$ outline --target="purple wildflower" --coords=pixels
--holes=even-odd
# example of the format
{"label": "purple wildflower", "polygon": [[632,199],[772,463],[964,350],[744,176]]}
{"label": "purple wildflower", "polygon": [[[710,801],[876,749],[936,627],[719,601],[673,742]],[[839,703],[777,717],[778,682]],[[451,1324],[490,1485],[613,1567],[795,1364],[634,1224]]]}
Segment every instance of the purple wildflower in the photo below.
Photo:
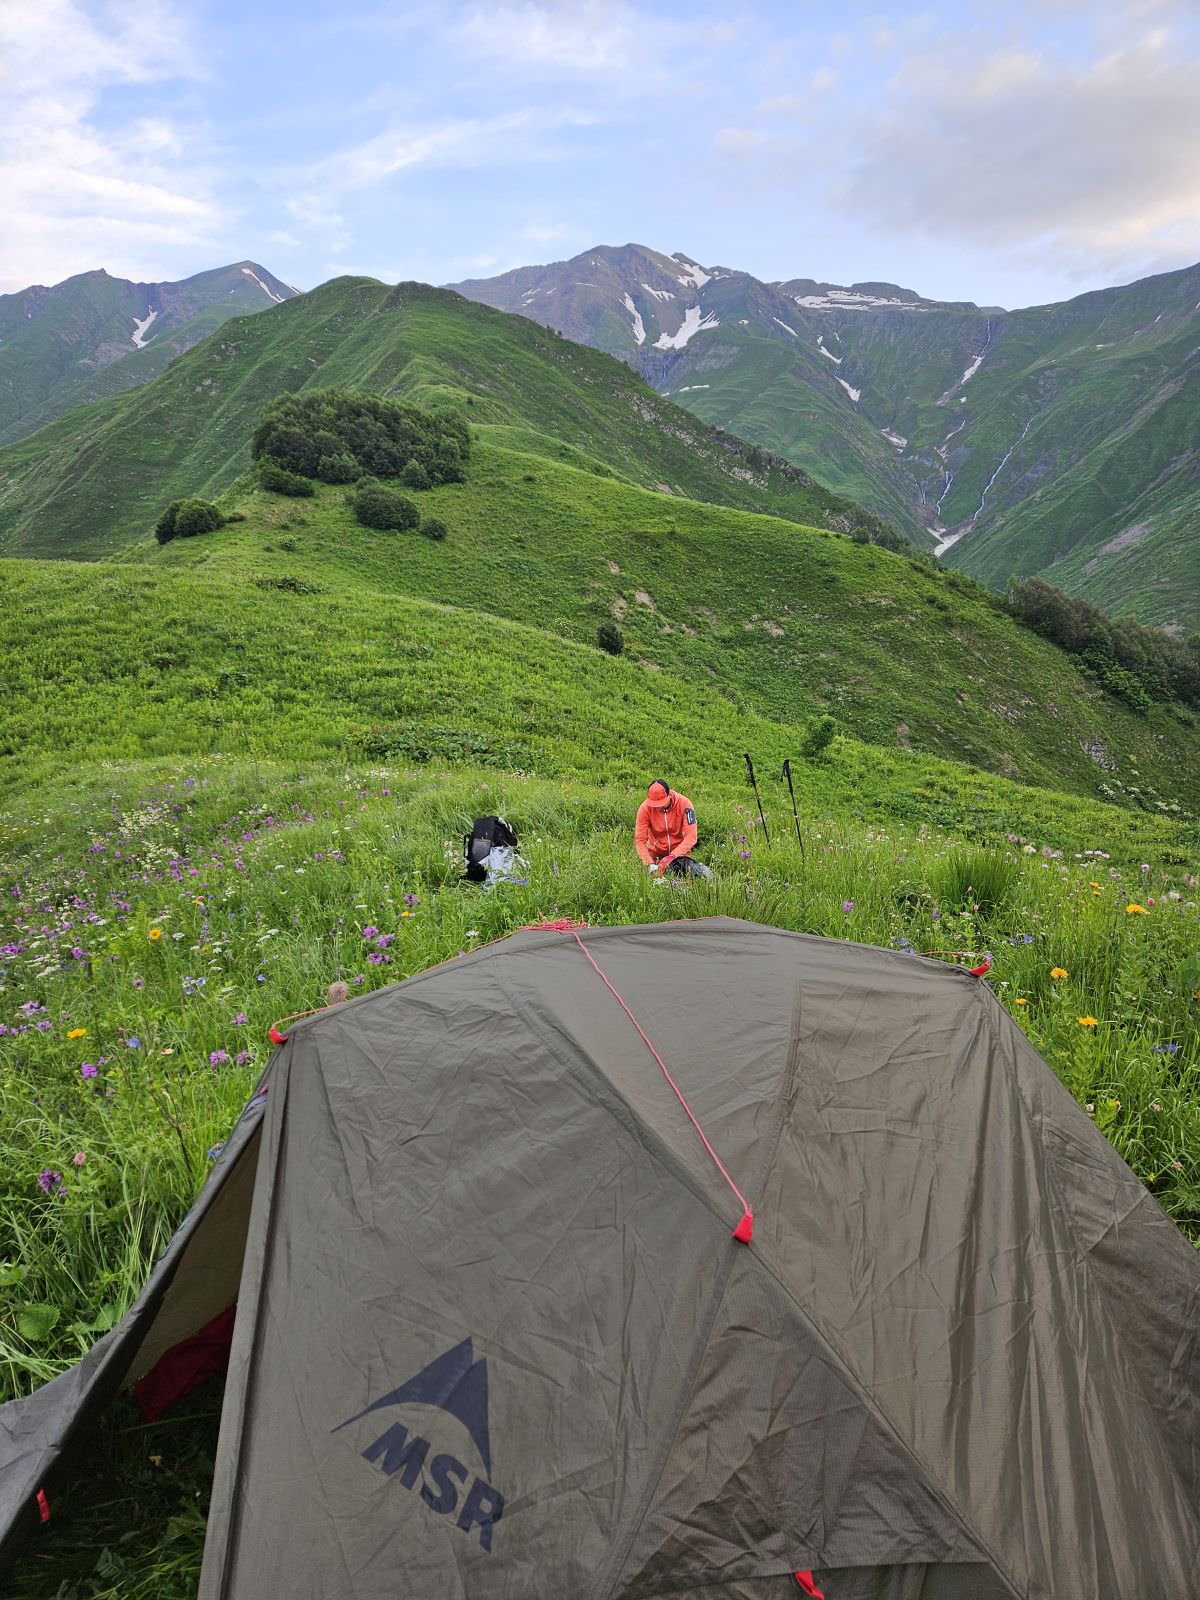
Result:
{"label": "purple wildflower", "polygon": [[145,980],[140,977],[135,977],[132,981],[134,988],[138,990],[143,989]]}
{"label": "purple wildflower", "polygon": [[80,1151],[73,1156],[73,1165],[77,1168],[81,1168],[84,1164],[86,1160],[86,1152]]}
{"label": "purple wildflower", "polygon": [[375,927],[371,925],[365,925],[362,930],[362,936],[366,941],[374,938],[379,934],[379,930]]}
{"label": "purple wildflower", "polygon": [[47,1018],[43,1018],[38,1020],[35,1025],[37,1030],[44,1033],[50,1030],[53,1025],[51,1020]]}
{"label": "purple wildflower", "polygon": [[85,951],[80,947],[76,946],[71,949],[71,956],[74,960],[79,961],[85,959]]}
{"label": "purple wildflower", "polygon": [[853,912],[855,908],[855,902],[852,900],[844,900],[842,903],[842,909],[844,913],[849,914]]}
{"label": "purple wildflower", "polygon": [[219,1049],[209,1053],[210,1066],[215,1067],[228,1064],[230,1060],[229,1053],[223,1049]]}
{"label": "purple wildflower", "polygon": [[359,975],[353,979],[353,986],[357,988],[362,986],[365,982],[365,976]]}
{"label": "purple wildflower", "polygon": [[232,1020],[231,1026],[243,1026],[247,1024],[248,1020],[247,1016],[243,1011],[239,1011]]}
{"label": "purple wildflower", "polygon": [[394,935],[386,934],[382,934],[374,941],[378,949],[386,949],[394,939]]}
{"label": "purple wildflower", "polygon": [[384,954],[377,951],[372,951],[367,958],[368,962],[374,965],[385,964],[389,958]]}
{"label": "purple wildflower", "polygon": [[80,1071],[81,1077],[86,1080],[93,1078],[97,1075],[98,1068],[95,1064],[88,1062],[84,1062],[81,1066]]}
{"label": "purple wildflower", "polygon": [[137,1049],[141,1048],[141,1042],[139,1036],[133,1035],[127,1038],[125,1042],[127,1048],[133,1049]]}
{"label": "purple wildflower", "polygon": [[51,1169],[44,1169],[38,1174],[37,1184],[45,1194],[50,1194],[53,1189],[62,1187],[63,1181],[62,1174]]}
{"label": "purple wildflower", "polygon": [[251,1059],[251,1053],[248,1049],[244,1049],[236,1055],[235,1062],[237,1066],[242,1067],[246,1065]]}
{"label": "purple wildflower", "polygon": [[420,902],[420,898],[416,893],[408,892],[403,895],[403,902],[405,906],[411,909],[416,907]]}
{"label": "purple wildflower", "polygon": [[1175,1041],[1169,1041],[1165,1043],[1157,1044],[1153,1047],[1155,1053],[1169,1054],[1174,1055],[1179,1051],[1180,1045]]}

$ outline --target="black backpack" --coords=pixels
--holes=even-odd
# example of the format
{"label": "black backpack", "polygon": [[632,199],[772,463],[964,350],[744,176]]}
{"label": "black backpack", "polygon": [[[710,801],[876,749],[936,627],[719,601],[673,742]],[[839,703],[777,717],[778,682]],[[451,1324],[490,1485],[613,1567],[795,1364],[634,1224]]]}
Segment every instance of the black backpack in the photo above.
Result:
{"label": "black backpack", "polygon": [[497,846],[517,847],[518,841],[517,833],[504,819],[494,816],[475,818],[471,832],[464,837],[465,879],[475,883],[487,881],[486,862],[493,848]]}

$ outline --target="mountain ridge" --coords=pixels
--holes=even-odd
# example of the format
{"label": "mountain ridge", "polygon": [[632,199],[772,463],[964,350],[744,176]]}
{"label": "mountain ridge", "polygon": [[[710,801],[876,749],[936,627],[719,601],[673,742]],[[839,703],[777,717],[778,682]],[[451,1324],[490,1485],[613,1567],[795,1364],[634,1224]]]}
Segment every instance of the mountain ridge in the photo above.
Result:
{"label": "mountain ridge", "polygon": [[103,267],[72,276],[54,285],[33,285],[0,297],[0,444],[26,437],[70,409],[152,380],[178,355],[193,347],[231,317],[279,305],[301,293],[248,258],[177,281],[136,281],[113,276]]}
{"label": "mountain ridge", "polygon": [[687,255],[628,245],[595,248],[567,261],[454,284],[458,292],[543,323],[628,361],[657,389],[708,420],[795,461],[955,564],[999,587],[1012,575],[1040,575],[1105,606],[1130,605],[1141,619],[1181,629],[1200,608],[1200,563],[1192,530],[1200,516],[1200,450],[1186,421],[1200,409],[1200,365],[1194,360],[1200,307],[1200,265],[1081,295],[1061,304],[1015,310],[931,300],[884,280],[839,287],[806,277],[767,282],[726,266],[706,268]]}

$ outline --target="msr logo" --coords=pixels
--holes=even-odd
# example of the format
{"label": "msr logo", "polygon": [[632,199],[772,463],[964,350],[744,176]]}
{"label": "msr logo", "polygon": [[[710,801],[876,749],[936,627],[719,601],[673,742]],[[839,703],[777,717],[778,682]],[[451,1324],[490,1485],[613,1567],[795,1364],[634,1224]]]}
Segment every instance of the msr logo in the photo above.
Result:
{"label": "msr logo", "polygon": [[[504,1498],[485,1478],[477,1475],[452,1453],[431,1454],[431,1442],[400,1423],[393,1423],[361,1453],[366,1461],[378,1464],[386,1475],[398,1477],[401,1486],[410,1491],[420,1482],[420,1499],[439,1516],[458,1512],[455,1525],[470,1536],[476,1528],[481,1547],[491,1553],[493,1528],[502,1516]],[[383,1408],[410,1405],[433,1406],[460,1423],[473,1443],[488,1477],[491,1473],[487,1367],[485,1358],[475,1359],[470,1337],[435,1359],[409,1380],[339,1425],[335,1432]],[[460,1491],[473,1479],[459,1509]]]}

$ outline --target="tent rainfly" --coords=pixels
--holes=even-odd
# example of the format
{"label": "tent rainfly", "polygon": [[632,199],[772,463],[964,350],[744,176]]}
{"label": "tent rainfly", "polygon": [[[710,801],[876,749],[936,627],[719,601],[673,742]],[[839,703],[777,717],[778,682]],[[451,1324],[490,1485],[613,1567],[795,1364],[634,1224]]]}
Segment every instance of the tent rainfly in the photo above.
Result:
{"label": "tent rainfly", "polygon": [[904,954],[716,919],[581,932],[532,930],[293,1025],[179,1233],[129,1314],[72,1370],[0,1410],[0,1537],[33,1522],[92,1418],[126,1384],[157,1412],[200,1375],[228,1364],[200,1600],[782,1600],[800,1593],[844,1600],[1195,1600],[1200,1593],[1200,1258],[1062,1087],[982,982],[964,971]]}

